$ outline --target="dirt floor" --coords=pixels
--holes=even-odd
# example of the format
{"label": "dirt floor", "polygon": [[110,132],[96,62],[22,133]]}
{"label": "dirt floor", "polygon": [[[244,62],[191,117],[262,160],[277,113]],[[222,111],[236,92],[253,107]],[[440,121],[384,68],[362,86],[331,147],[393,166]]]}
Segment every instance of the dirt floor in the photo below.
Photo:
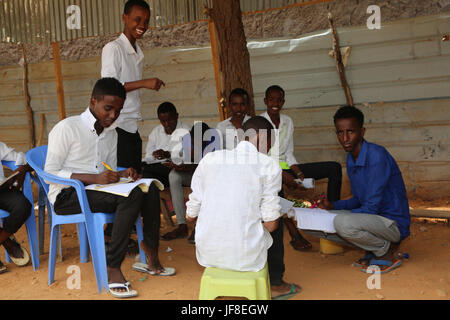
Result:
{"label": "dirt floor", "polygon": [[[297,252],[289,244],[289,235],[285,231],[285,261],[286,267],[285,280],[302,285],[303,291],[291,300],[343,299],[358,300],[400,299],[449,300],[450,296],[450,227],[445,220],[431,220],[413,219],[410,236],[401,246],[401,251],[409,253],[410,259],[405,261],[401,267],[381,277],[381,289],[368,289],[367,285],[368,275],[351,266],[351,263],[362,255],[361,251],[347,248],[342,255],[324,255],[319,252],[319,243],[318,239],[308,237],[314,248],[309,252]],[[114,300],[107,292],[97,293],[92,263],[79,263],[78,243],[75,227],[65,226],[62,230],[63,261],[56,264],[55,283],[47,286],[48,272],[48,227],[44,254],[40,256],[41,268],[34,273],[31,265],[20,268],[12,264],[7,264],[8,272],[0,275],[1,288],[8,288],[0,291],[0,299],[5,300],[31,299],[44,300]],[[169,242],[160,241],[160,257],[164,265],[177,268],[177,274],[172,277],[156,277],[136,272],[131,269],[134,260],[127,257],[121,267],[125,275],[139,293],[138,299],[163,300],[197,300],[203,268],[195,261],[195,246],[188,243],[186,239],[178,239]],[[66,283],[71,274],[65,272],[72,265],[80,266],[81,274],[81,289],[69,290]],[[435,201],[434,205],[450,211],[449,200]],[[17,233],[17,238],[27,246],[25,227]],[[431,207],[430,203],[419,201],[410,203],[412,207]],[[163,223],[161,233],[171,229]],[[4,262],[4,250],[0,250],[0,259]]]}

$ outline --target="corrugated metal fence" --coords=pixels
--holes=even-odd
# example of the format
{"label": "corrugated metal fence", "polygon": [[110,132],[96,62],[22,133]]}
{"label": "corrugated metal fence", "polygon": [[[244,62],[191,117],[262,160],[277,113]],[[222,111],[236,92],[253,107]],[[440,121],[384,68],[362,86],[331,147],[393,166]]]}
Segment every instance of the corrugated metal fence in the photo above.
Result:
{"label": "corrugated metal fence", "polygon": [[[121,16],[126,0],[0,0],[0,30],[2,42],[27,43],[36,43],[62,41],[84,37],[108,35],[122,31],[122,23]],[[207,18],[203,11],[204,5],[212,7],[212,0],[148,0],[152,13],[150,25],[154,27],[176,24],[180,24]],[[254,11],[280,7],[299,2],[304,2],[308,0],[241,0],[241,11]]]}

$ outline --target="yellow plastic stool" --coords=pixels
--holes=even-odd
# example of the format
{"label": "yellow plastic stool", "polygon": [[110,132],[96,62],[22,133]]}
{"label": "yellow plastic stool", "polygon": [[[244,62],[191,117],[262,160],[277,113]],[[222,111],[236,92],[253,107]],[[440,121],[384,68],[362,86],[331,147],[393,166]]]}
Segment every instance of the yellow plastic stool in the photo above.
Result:
{"label": "yellow plastic stool", "polygon": [[332,241],[321,238],[320,239],[320,252],[324,254],[338,254],[343,253],[343,247],[337,243]]}
{"label": "yellow plastic stool", "polygon": [[250,300],[271,300],[270,283],[267,262],[265,266],[262,270],[255,272],[245,272],[233,271],[210,267],[205,269],[201,281],[199,300],[213,300],[219,296],[232,297],[244,297]]}

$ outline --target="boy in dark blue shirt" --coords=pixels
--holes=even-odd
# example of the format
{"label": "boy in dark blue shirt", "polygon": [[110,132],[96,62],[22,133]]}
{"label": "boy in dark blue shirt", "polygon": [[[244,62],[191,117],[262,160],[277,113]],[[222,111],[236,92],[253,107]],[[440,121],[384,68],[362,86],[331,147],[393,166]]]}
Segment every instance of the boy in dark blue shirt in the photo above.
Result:
{"label": "boy in dark blue shirt", "polygon": [[400,242],[409,235],[410,220],[409,207],[404,184],[401,173],[394,159],[384,147],[364,141],[365,128],[363,126],[364,116],[359,109],[349,106],[344,106],[338,110],[334,116],[337,137],[347,154],[347,170],[350,180],[353,197],[347,200],[341,200],[334,202],[324,199],[319,204],[319,208],[341,210],[340,214],[335,218],[334,223],[337,234],[348,242],[367,251],[365,256],[356,263],[363,267],[363,271],[367,271],[369,264],[379,266],[382,274],[401,265],[401,260],[396,258],[395,254]]}

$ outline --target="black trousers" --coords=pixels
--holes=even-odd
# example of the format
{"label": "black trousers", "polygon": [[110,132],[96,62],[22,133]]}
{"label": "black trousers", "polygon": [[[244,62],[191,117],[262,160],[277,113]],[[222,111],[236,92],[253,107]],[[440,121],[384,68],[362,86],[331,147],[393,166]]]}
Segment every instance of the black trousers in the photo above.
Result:
{"label": "black trousers", "polygon": [[284,256],[284,246],[283,237],[284,225],[281,217],[278,223],[278,227],[275,231],[271,232],[273,242],[272,246],[268,249],[268,266],[269,272],[270,284],[276,286],[283,284],[283,276],[285,271]]}
{"label": "black trousers", "polygon": [[117,165],[121,167],[127,168],[132,167],[139,173],[141,172],[142,148],[142,140],[138,131],[135,133],[131,133],[119,128],[115,128],[118,134],[117,157]]}
{"label": "black trousers", "polygon": [[1,209],[10,213],[10,215],[3,219],[3,228],[5,232],[13,234],[16,233],[29,217],[31,213],[32,206],[28,199],[24,195],[23,193],[17,190],[4,190],[0,192],[0,209]]}
{"label": "black trousers", "polygon": [[155,163],[157,164],[144,164],[143,169],[143,173],[142,171],[143,178],[149,178],[158,179],[165,187],[169,187],[169,174],[171,170],[171,169],[159,163]]}
{"label": "black trousers", "polygon": [[[159,244],[160,214],[160,205],[159,190],[153,183],[149,189],[148,193],[143,193],[139,188],[135,188],[128,197],[124,197],[98,191],[88,190],[86,192],[89,204],[92,212],[115,213],[115,219],[112,229],[110,245],[106,256],[107,260],[107,265],[112,268],[119,268],[126,255],[129,238],[132,228],[140,212],[143,219],[143,225],[144,241],[149,248],[158,248]],[[63,215],[75,214],[81,211],[75,189],[71,188],[63,189],[58,195],[54,205],[55,213]]]}
{"label": "black trousers", "polygon": [[327,194],[327,198],[331,201],[335,201],[340,200],[341,187],[342,183],[342,169],[340,164],[336,162],[317,162],[313,163],[297,164],[297,165],[304,174],[306,178],[313,178],[317,180],[328,178]]}

